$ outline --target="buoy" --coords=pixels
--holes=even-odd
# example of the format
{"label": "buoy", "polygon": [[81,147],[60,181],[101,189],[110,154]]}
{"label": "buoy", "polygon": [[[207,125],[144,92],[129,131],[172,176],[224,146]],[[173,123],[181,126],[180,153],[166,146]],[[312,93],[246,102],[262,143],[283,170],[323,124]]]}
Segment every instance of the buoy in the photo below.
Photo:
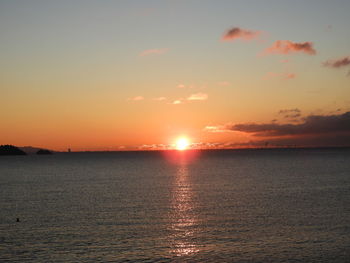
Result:
{"label": "buoy", "polygon": [[16,222],[20,222],[20,219],[18,218],[16,218]]}

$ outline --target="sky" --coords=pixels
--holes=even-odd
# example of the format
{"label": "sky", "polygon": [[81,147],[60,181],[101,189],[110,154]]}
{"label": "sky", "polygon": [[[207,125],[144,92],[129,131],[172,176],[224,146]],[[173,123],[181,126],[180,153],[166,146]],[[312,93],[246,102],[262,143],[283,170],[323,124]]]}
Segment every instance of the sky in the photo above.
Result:
{"label": "sky", "polygon": [[350,15],[350,0],[325,1],[321,0],[296,1],[272,0],[213,1],[203,0],[134,1],[90,0],[0,0],[0,144],[43,147],[55,150],[99,150],[170,149],[179,137],[187,137],[192,148],[224,148],[274,146],[350,146]]}

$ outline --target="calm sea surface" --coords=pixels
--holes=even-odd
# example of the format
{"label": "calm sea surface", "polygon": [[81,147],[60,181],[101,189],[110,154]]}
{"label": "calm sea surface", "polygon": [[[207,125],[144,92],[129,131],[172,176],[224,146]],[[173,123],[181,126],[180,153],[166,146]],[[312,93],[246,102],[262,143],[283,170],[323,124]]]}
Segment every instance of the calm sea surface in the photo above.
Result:
{"label": "calm sea surface", "polygon": [[0,262],[350,262],[350,150],[329,149],[313,150],[292,149],[288,150],[243,150],[229,151],[175,152],[164,153],[156,152],[92,153],[65,153],[48,156],[16,156],[0,157]]}

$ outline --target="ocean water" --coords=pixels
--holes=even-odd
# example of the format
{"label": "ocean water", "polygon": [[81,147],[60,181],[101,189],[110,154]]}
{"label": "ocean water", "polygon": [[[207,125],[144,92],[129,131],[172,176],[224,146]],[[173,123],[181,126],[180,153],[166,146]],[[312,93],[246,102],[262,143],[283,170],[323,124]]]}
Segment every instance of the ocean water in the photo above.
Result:
{"label": "ocean water", "polygon": [[0,157],[0,262],[350,262],[350,149],[299,149],[277,150],[242,150],[183,152],[66,153],[49,156],[16,156]]}

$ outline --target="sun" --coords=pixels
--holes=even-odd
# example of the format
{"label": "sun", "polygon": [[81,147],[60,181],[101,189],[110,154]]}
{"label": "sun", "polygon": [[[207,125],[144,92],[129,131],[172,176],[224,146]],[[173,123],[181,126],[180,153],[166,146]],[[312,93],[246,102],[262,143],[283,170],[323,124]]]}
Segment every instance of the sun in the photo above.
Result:
{"label": "sun", "polygon": [[188,149],[189,145],[189,140],[187,138],[183,137],[179,138],[176,141],[176,149],[182,151]]}

